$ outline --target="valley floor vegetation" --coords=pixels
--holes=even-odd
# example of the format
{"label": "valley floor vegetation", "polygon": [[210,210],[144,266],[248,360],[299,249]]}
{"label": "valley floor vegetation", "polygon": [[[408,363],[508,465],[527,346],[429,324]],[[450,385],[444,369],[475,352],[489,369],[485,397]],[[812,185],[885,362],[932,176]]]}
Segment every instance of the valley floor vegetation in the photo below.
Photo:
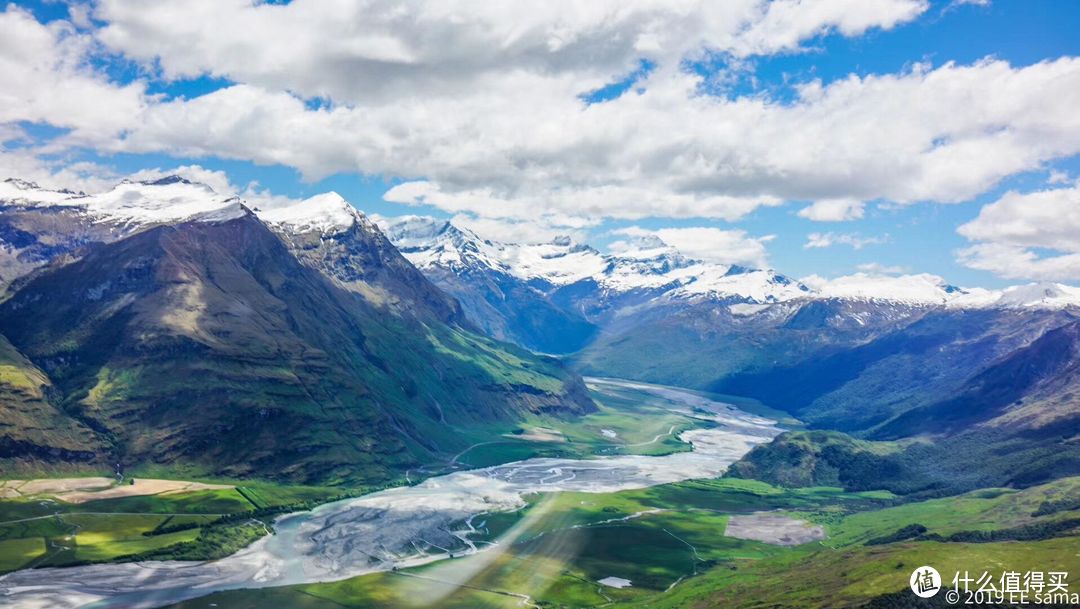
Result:
{"label": "valley floor vegetation", "polygon": [[[954,571],[1057,570],[1074,573],[1080,570],[1080,509],[1080,478],[1069,478],[1025,489],[984,489],[954,497],[911,502],[885,491],[851,492],[832,487],[782,488],[756,481],[728,478],[688,482],[609,494],[565,493],[533,496],[524,511],[477,518],[478,542],[493,541],[520,523],[527,523],[508,546],[501,544],[485,552],[416,568],[370,575],[343,581],[259,590],[229,591],[175,605],[172,609],[253,609],[270,603],[305,609],[327,608],[382,609],[407,606],[446,607],[578,607],[617,606],[663,608],[692,607],[815,607],[846,606],[901,607],[909,601],[908,578],[913,568],[932,563],[948,580]],[[791,547],[730,537],[724,534],[730,516],[767,511],[824,527],[828,538]],[[631,583],[621,588],[598,583],[612,576]]]}
{"label": "valley floor vegetation", "polygon": [[[329,501],[363,493],[362,489],[346,490],[328,487],[283,486],[265,482],[247,481],[232,487],[86,500],[78,503],[69,502],[47,493],[21,495],[0,500],[0,573],[19,569],[70,566],[93,563],[144,560],[210,560],[232,554],[271,531],[273,517],[282,513],[304,510]],[[12,486],[16,489],[31,486],[31,482]]]}
{"label": "valley floor vegetation", "polygon": [[[484,551],[469,555],[466,545],[450,549],[453,559],[331,582],[222,592],[176,604],[171,609],[254,609],[258,607],[384,609],[400,607],[700,607],[906,607],[908,578],[913,568],[931,563],[948,579],[954,571],[1056,570],[1080,574],[1080,477],[1067,477],[1035,485],[950,492],[953,488],[929,485],[914,468],[893,468],[909,445],[854,440],[842,434],[798,431],[799,422],[752,401],[741,401],[739,408],[781,420],[791,430],[748,454],[723,477],[610,493],[553,492],[530,495],[523,510],[475,516],[459,527],[475,529],[469,540]],[[211,560],[231,554],[272,531],[275,516],[377,489],[285,485],[255,481],[205,480],[210,486],[96,500],[88,493],[77,503],[62,498],[71,489],[35,494],[33,483],[9,483],[0,505],[0,571],[134,560]],[[411,484],[434,475],[533,457],[627,454],[659,455],[691,449],[676,437],[682,430],[715,424],[681,402],[595,379],[589,381],[598,409],[572,422],[536,415],[512,427],[484,430],[499,439],[477,442],[439,464],[407,473],[396,484]],[[733,517],[752,523],[780,522],[806,534],[787,539],[728,526]],[[147,470],[140,474],[162,476],[165,471]]]}

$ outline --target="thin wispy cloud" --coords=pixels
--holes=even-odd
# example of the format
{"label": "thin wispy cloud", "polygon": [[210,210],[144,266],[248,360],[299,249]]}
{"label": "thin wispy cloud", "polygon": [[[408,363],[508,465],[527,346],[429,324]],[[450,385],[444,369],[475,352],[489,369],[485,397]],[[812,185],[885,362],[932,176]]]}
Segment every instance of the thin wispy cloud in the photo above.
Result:
{"label": "thin wispy cloud", "polygon": [[868,246],[886,243],[890,240],[888,236],[863,236],[856,234],[827,232],[825,233],[819,233],[815,232],[807,235],[807,240],[803,246],[806,249],[828,248],[837,245],[846,245],[856,250],[860,250]]}

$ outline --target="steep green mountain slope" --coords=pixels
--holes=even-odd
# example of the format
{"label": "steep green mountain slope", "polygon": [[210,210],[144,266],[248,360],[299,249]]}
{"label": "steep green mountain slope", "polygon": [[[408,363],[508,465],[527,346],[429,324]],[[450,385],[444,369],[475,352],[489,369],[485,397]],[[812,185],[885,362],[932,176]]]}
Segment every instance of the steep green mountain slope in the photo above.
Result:
{"label": "steep green mountain slope", "polygon": [[522,415],[542,411],[576,413],[593,407],[579,379],[563,371],[557,363],[483,338],[438,319],[447,312],[414,303],[412,315],[400,315],[298,260],[280,239],[250,212],[228,221],[196,221],[153,227],[126,239],[98,247],[76,262],[39,272],[0,306],[0,331],[52,380],[56,404],[96,429],[106,447],[98,457],[127,464],[157,463],[211,474],[328,482],[383,480],[414,464],[456,451],[476,440],[468,430],[511,422]]}
{"label": "steep green mountain slope", "polygon": [[836,346],[817,352],[813,357],[780,359],[772,368],[740,372],[717,378],[709,388],[715,391],[750,396],[793,413],[814,426],[847,431],[867,430],[905,411],[934,403],[961,391],[971,379],[1000,360],[1025,348],[1049,330],[1068,324],[1077,318],[1070,310],[1032,310],[988,309],[984,310],[941,310],[929,312],[909,323],[862,342]]}
{"label": "steep green mountain slope", "polygon": [[973,377],[953,396],[908,410],[873,430],[874,437],[885,438],[944,431],[959,432],[984,422],[993,427],[1012,429],[1034,435],[1061,435],[1065,438],[1073,438],[1080,430],[1080,322],[1072,322],[1048,331],[1028,345],[1000,359]]}
{"label": "steep green mountain slope", "polygon": [[92,460],[101,447],[99,440],[89,428],[60,410],[50,402],[50,394],[54,391],[51,382],[44,373],[15,349],[5,337],[0,336],[0,428],[0,464],[6,472],[21,467],[36,469],[51,461],[67,461],[75,463]]}
{"label": "steep green mountain slope", "polygon": [[[925,387],[911,389],[922,392],[907,402],[912,405],[878,424],[874,418],[860,418],[860,406],[869,412],[877,405],[871,399],[847,403],[853,424],[847,429],[872,441],[857,439],[843,433],[822,431],[785,433],[768,445],[757,447],[732,467],[729,475],[762,480],[787,486],[839,485],[850,490],[884,488],[900,494],[944,495],[987,486],[1025,486],[1080,473],[1080,341],[1080,322],[1070,322],[997,360],[951,391],[935,391],[935,377],[928,367]],[[837,425],[831,417],[844,416],[842,409],[816,410],[821,402],[810,397],[800,412],[824,425]],[[851,383],[864,381],[858,375]]]}

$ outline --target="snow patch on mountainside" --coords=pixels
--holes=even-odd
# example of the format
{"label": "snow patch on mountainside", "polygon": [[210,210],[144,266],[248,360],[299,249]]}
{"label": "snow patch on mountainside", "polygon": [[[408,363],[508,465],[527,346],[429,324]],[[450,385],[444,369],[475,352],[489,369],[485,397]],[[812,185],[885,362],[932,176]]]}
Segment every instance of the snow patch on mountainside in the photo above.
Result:
{"label": "snow patch on mountainside", "polygon": [[733,315],[742,316],[751,316],[761,312],[769,308],[772,305],[766,304],[738,303],[729,306],[728,308]]}
{"label": "snow patch on mountainside", "polygon": [[593,248],[575,243],[567,237],[560,237],[548,243],[519,245],[501,244],[493,249],[499,261],[516,276],[522,279],[542,278],[554,285],[566,285],[601,274],[607,265],[602,255]]}

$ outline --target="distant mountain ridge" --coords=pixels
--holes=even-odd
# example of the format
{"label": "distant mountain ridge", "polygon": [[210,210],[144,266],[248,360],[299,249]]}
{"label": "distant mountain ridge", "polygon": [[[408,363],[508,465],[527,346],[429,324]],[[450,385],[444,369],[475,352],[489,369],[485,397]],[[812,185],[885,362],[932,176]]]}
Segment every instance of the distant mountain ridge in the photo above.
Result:
{"label": "distant mountain ridge", "polygon": [[[545,290],[559,289],[590,281],[595,282],[600,290],[612,293],[652,290],[662,293],[678,289],[686,296],[709,294],[738,294],[750,299],[772,302],[791,299],[809,292],[808,288],[795,281],[772,272],[731,265],[717,265],[691,259],[655,237],[638,237],[627,241],[632,247],[615,254],[603,254],[590,246],[576,243],[568,237],[558,237],[547,243],[518,244],[486,240],[450,221],[414,216],[395,219],[384,219],[381,223],[391,241],[420,269],[443,268],[459,273],[474,272],[483,269],[501,272]],[[755,275],[766,272],[767,277]]]}
{"label": "distant mountain ridge", "polygon": [[804,285],[774,272],[705,263],[688,258],[660,241],[637,240],[635,249],[610,256],[563,236],[542,244],[511,244],[487,240],[449,221],[414,216],[380,222],[387,235],[402,253],[439,286],[460,300],[470,321],[492,334],[542,352],[569,353],[585,347],[597,334],[599,329],[626,309],[670,299],[688,301],[699,298],[718,298],[733,302],[773,302],[794,298],[809,291]]}
{"label": "distant mountain ridge", "polygon": [[767,304],[802,299],[840,299],[888,301],[906,305],[940,305],[961,308],[1000,307],[1044,307],[1080,306],[1080,288],[1053,283],[1022,285],[999,290],[956,287],[930,274],[895,276],[859,273],[832,281],[821,280],[818,286],[808,285],[773,271],[691,259],[653,235],[628,239],[618,253],[606,254],[564,236],[545,243],[513,243],[488,240],[452,222],[418,215],[379,220],[390,240],[421,270],[440,268],[461,274],[485,269],[501,272],[539,287],[556,290],[591,280],[608,293],[654,290],[668,298],[712,297],[718,299],[734,299],[754,304]]}
{"label": "distant mountain ridge", "polygon": [[390,240],[429,278],[463,303],[467,317],[488,333],[537,350],[556,353],[574,353],[661,318],[705,310],[722,318],[781,317],[794,308],[807,308],[802,317],[821,307],[813,303],[845,302],[850,310],[875,310],[874,316],[904,318],[929,309],[976,309],[989,308],[1052,309],[1080,307],[1080,289],[1059,284],[1035,284],[998,290],[956,287],[933,275],[879,276],[862,273],[830,281],[814,278],[814,286],[766,269],[756,269],[691,259],[653,235],[628,239],[619,253],[609,255],[565,237],[538,244],[503,243],[485,239],[451,221],[415,216],[380,220]]}

